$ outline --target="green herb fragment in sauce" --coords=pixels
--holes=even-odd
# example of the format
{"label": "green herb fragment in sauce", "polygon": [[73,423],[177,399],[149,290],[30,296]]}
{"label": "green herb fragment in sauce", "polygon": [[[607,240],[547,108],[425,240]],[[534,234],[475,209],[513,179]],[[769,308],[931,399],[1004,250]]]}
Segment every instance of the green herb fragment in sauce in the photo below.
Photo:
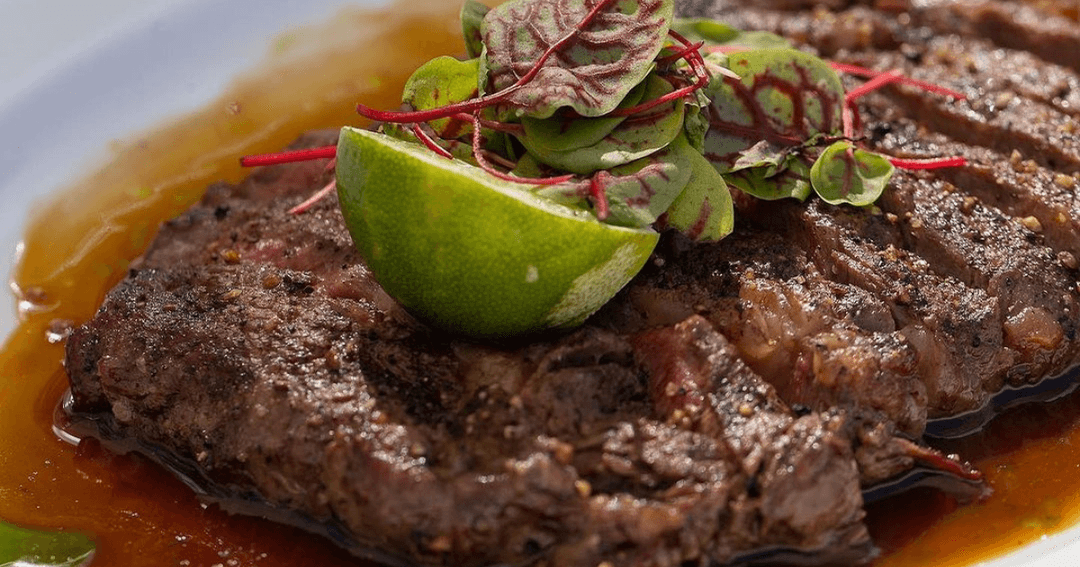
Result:
{"label": "green herb fragment in sauce", "polygon": [[0,567],[32,566],[37,567],[83,567],[89,564],[96,548],[92,539],[80,533],[43,531],[24,528],[0,521]]}

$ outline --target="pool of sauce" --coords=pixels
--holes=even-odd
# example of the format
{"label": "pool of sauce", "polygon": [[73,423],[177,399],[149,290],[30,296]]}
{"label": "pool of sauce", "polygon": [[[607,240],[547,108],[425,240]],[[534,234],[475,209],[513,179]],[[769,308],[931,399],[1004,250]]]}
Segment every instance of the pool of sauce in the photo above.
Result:
{"label": "pool of sauce", "polygon": [[[23,253],[13,275],[23,320],[0,352],[0,519],[25,525],[93,533],[99,546],[93,566],[207,566],[211,567],[320,565],[326,567],[365,565],[319,538],[260,519],[230,515],[198,501],[188,488],[141,457],[112,455],[91,439],[74,446],[61,440],[53,431],[54,410],[67,384],[62,366],[64,329],[91,317],[107,290],[123,276],[130,260],[145,248],[160,223],[195,202],[208,184],[221,180],[237,182],[243,175],[237,156],[280,149],[306,129],[360,124],[352,110],[359,100],[377,108],[395,108],[408,72],[435,55],[462,52],[457,21],[458,0],[400,2],[387,10],[346,13],[307,36],[316,37],[314,49],[298,36],[281,37],[272,61],[203,110],[116,147],[111,163],[36,209],[28,223]],[[983,434],[949,442],[946,450],[962,453],[984,471],[995,494],[984,502],[963,506],[941,493],[923,489],[871,505],[868,523],[883,554],[874,567],[961,566],[989,558],[1074,524],[1080,507],[1080,393],[1057,401],[1012,411],[993,422]],[[355,57],[363,49],[377,49],[378,57]]]}

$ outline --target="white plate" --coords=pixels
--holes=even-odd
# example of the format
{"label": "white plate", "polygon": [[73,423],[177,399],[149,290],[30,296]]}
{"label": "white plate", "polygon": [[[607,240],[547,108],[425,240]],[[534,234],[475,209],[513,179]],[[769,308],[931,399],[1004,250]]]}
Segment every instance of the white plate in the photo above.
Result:
{"label": "white plate", "polygon": [[[35,199],[77,180],[105,154],[106,144],[208,104],[225,89],[230,79],[261,62],[273,38],[296,26],[322,22],[343,6],[384,5],[386,0],[99,0],[0,0],[0,203],[0,273],[9,274],[25,218]],[[1080,564],[1080,528],[1074,528],[984,565],[988,567],[1054,567]],[[0,337],[6,336],[15,326],[13,300],[0,309]]]}
{"label": "white plate", "polygon": [[[100,167],[109,141],[126,137],[203,106],[222,93],[230,80],[264,60],[273,38],[295,27],[323,22],[345,7],[386,5],[388,0],[65,0],[0,0],[0,192],[4,205],[0,210],[0,272],[9,275],[15,243],[20,239],[26,213],[35,199],[79,179],[92,168]],[[14,309],[4,305],[0,312],[0,336],[6,337],[14,326]]]}

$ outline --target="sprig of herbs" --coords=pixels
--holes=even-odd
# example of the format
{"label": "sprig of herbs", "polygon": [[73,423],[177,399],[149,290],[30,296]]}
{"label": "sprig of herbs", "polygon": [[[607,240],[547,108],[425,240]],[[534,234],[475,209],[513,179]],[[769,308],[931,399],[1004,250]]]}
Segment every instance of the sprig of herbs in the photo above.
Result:
{"label": "sprig of herbs", "polygon": [[[535,193],[558,202],[591,208],[599,220],[622,226],[643,227],[661,222],[699,240],[718,240],[731,231],[735,220],[729,186],[760,199],[806,198],[815,193],[828,203],[866,206],[881,196],[896,166],[923,169],[963,165],[964,159],[902,160],[881,155],[859,146],[857,98],[890,83],[905,82],[942,95],[962,98],[961,94],[910,79],[895,71],[882,73],[855,66],[831,63],[796,49],[784,38],[765,32],[743,31],[709,19],[673,19],[673,0],[512,0],[493,9],[468,0],[460,13],[469,60],[439,57],[419,68],[405,86],[402,102],[412,110],[390,113],[358,105],[361,115],[385,123],[383,133],[423,144],[444,157],[466,160],[494,176],[536,186]],[[845,93],[838,71],[869,79],[863,86]],[[248,165],[292,159],[290,153],[248,160]]]}

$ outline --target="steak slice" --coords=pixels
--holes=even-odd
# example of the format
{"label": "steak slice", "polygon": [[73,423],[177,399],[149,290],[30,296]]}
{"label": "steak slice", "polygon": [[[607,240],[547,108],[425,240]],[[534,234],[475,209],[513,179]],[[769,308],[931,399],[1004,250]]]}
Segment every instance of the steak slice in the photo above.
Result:
{"label": "steak slice", "polygon": [[[264,169],[239,186],[213,186],[200,205],[168,224],[126,280],[110,293],[96,318],[71,335],[68,363],[76,412],[95,423],[98,435],[116,440],[135,439],[143,451],[178,471],[198,490],[237,509],[255,509],[322,531],[359,554],[388,562],[467,565],[512,564],[540,559],[555,564],[679,565],[686,561],[724,563],[751,556],[853,561],[874,553],[861,519],[863,485],[892,477],[941,456],[894,436],[892,422],[854,403],[814,411],[787,403],[740,358],[737,349],[706,318],[691,314],[660,322],[627,324],[635,295],[652,294],[645,279],[578,332],[514,346],[467,343],[434,332],[412,319],[375,284],[351,246],[332,198],[300,217],[285,212],[320,184],[322,163]],[[862,340],[833,328],[829,333],[851,343],[848,350],[821,348],[822,365],[849,364],[861,378],[879,379],[849,354]],[[900,347],[898,367],[910,379],[913,361],[907,348]],[[961,475],[971,475],[949,460],[943,467]],[[868,343],[865,356],[882,358]],[[676,272],[690,272],[689,259]]]}
{"label": "steak slice", "polygon": [[[1020,388],[1063,373],[1077,363],[1078,268],[1076,192],[1080,186],[1076,99],[1080,78],[1070,54],[1050,57],[1032,45],[1051,45],[1080,33],[1080,27],[1056,14],[1038,13],[1032,6],[988,1],[890,3],[887,9],[875,10],[855,1],[827,14],[810,2],[786,2],[778,9],[736,0],[721,2],[686,2],[686,13],[715,13],[738,26],[776,31],[844,62],[884,70],[897,68],[914,77],[968,93],[968,101],[951,101],[906,85],[890,86],[860,102],[869,144],[886,153],[904,157],[965,156],[968,166],[920,173],[899,172],[878,204],[882,214],[812,204],[781,217],[770,206],[745,207],[739,212],[770,230],[789,230],[821,270],[887,301],[896,320],[894,325],[920,353],[921,376],[928,391],[927,414],[930,420],[985,408],[1003,387]],[[994,23],[1014,8],[1027,15],[1004,27]],[[1023,28],[1016,38],[1007,39],[1002,29]]]}
{"label": "steak slice", "polygon": [[[913,437],[920,436],[926,424],[927,410],[926,391],[917,374],[915,351],[897,332],[884,302],[854,287],[836,282],[818,272],[804,251],[776,233],[745,228],[738,231],[718,246],[694,246],[677,237],[656,256],[664,266],[646,270],[628,290],[626,305],[616,300],[597,316],[594,322],[624,329],[673,323],[696,312],[706,317],[730,339],[742,358],[757,372],[777,388],[786,401],[820,411],[839,406],[878,422],[883,417]],[[632,308],[633,318],[624,312],[615,317],[614,310]]]}
{"label": "steak slice", "polygon": [[[805,0],[733,1],[683,1],[683,15],[717,14],[742,27],[777,31],[840,60],[883,69],[901,67],[913,75],[963,89],[980,83],[995,100],[951,102],[900,84],[861,101],[869,145],[898,156],[965,155],[972,163],[962,168],[896,176],[876,209],[754,201],[737,196],[736,232],[716,245],[693,245],[679,235],[666,234],[646,270],[578,331],[501,344],[476,343],[441,334],[418,322],[379,287],[354,250],[332,197],[299,217],[286,212],[327,181],[322,162],[265,168],[237,186],[211,186],[201,203],[168,224],[93,319],[74,332],[66,345],[75,414],[93,434],[145,452],[227,507],[279,517],[325,534],[357,554],[388,563],[430,565],[549,564],[675,565],[778,561],[859,563],[875,554],[861,518],[864,495],[921,470],[943,473],[949,488],[971,494],[978,474],[924,445],[920,437],[942,419],[978,426],[964,415],[991,407],[1000,391],[1042,382],[1077,364],[1080,228],[1076,196],[1080,146],[1056,132],[1076,122],[1077,65],[1063,53],[1052,57],[1036,44],[1075,41],[1060,17],[1018,19],[1024,38],[1003,39],[988,22],[1013,4],[987,1],[887,3],[887,10],[836,0],[827,12]],[[333,133],[313,133],[299,145],[332,144]],[[1017,83],[1014,71],[1022,68],[1040,84]]]}

